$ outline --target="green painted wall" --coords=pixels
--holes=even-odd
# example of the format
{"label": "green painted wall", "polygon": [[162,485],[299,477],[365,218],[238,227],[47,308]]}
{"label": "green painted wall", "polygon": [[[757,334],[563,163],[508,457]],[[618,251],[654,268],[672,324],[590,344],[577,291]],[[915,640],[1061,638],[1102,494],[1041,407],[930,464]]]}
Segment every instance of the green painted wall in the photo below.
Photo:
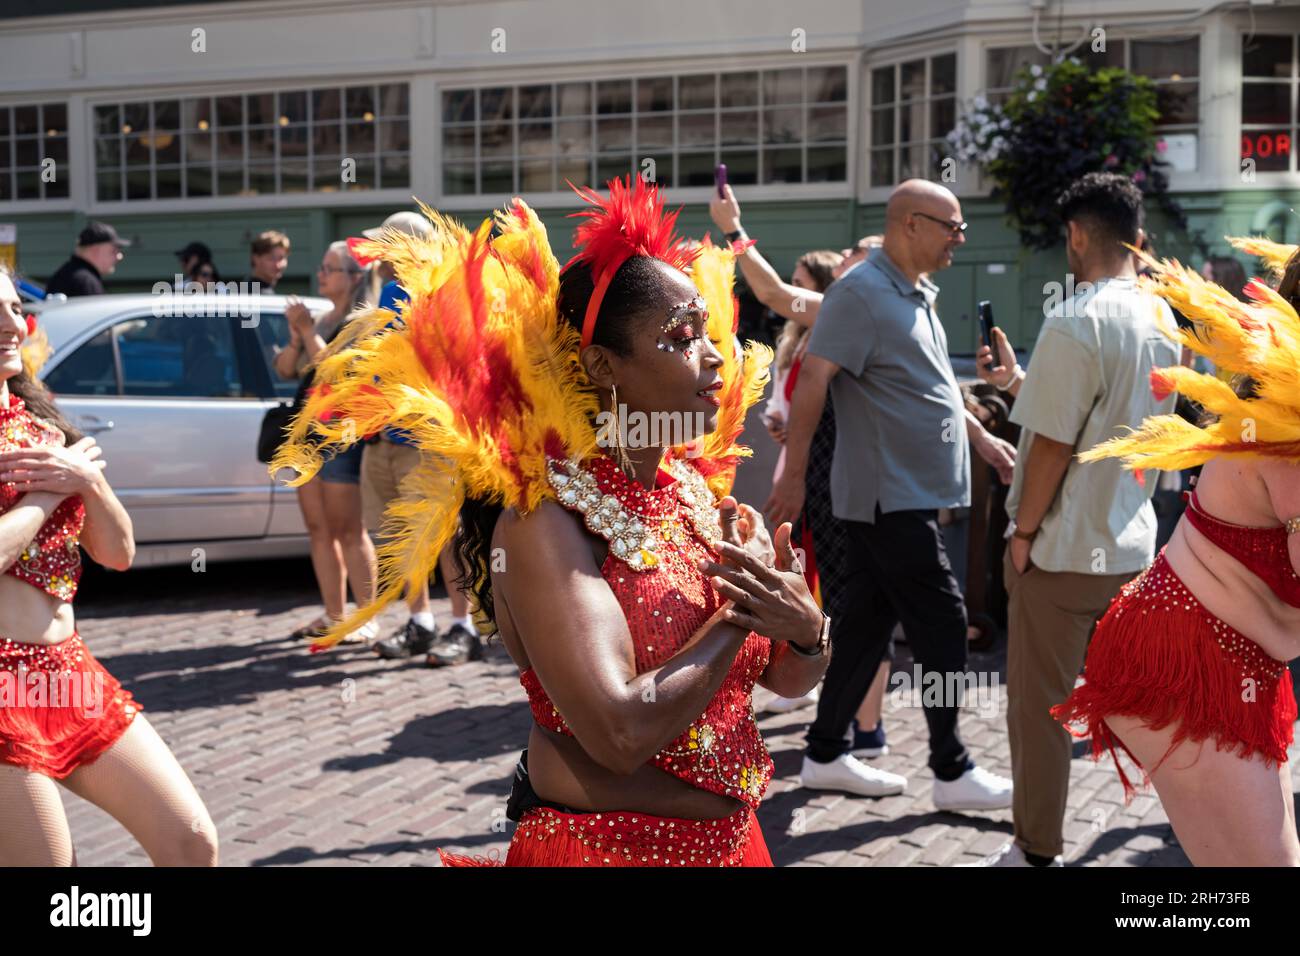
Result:
{"label": "green painted wall", "polygon": [[[311,292],[315,268],[330,240],[356,235],[394,211],[386,206],[342,209],[224,211],[196,215],[140,214],[111,217],[115,229],[136,242],[108,284],[111,291],[146,291],[155,281],[168,281],[177,266],[172,251],[195,239],[208,243],[224,279],[239,279],[246,273],[248,238],[267,228],[281,229],[294,244],[282,291]],[[1047,283],[1063,281],[1066,266],[1063,249],[1031,253],[1020,248],[1015,232],[1004,224],[999,203],[973,199],[963,204],[963,216],[972,224],[951,268],[935,276],[940,288],[939,309],[953,353],[972,353],[976,342],[975,302],[986,297],[994,303],[995,316],[1019,348],[1030,348],[1042,323]],[[787,276],[799,254],[815,248],[841,249],[857,238],[883,229],[883,205],[825,201],[751,203],[745,208],[744,225],[769,260]],[[1279,241],[1300,242],[1300,217],[1289,210],[1300,206],[1300,190],[1187,193],[1178,197],[1188,214],[1190,231],[1201,231],[1212,254],[1229,252],[1222,236],[1264,232]],[[79,213],[1,216],[18,224],[19,268],[25,274],[42,281],[65,260],[86,217]],[[1199,263],[1200,255],[1182,236],[1175,235],[1155,212],[1147,224],[1161,254]],[[558,259],[567,260],[575,222],[561,210],[544,210],[542,214]],[[683,208],[678,225],[684,235],[701,235],[711,228],[706,209],[698,204]],[[454,214],[472,227],[490,213],[487,209]]]}

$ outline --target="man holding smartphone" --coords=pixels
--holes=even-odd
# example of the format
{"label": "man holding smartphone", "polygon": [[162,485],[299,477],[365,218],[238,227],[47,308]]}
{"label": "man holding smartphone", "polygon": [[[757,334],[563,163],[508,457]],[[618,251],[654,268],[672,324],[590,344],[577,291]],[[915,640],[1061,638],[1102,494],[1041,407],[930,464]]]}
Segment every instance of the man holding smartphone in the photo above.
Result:
{"label": "man holding smartphone", "polygon": [[[883,791],[871,771],[849,753],[845,733],[880,664],[895,625],[901,621],[924,680],[948,689],[965,682],[967,623],[964,600],[943,545],[937,510],[970,505],[970,447],[1009,478],[1014,453],[1008,444],[988,434],[966,409],[949,360],[946,336],[934,308],[937,289],[926,277],[948,266],[967,229],[956,197],[942,185],[911,179],[899,185],[889,198],[883,247],[835,282],[825,295],[792,399],[786,439],[786,466],[765,509],[775,524],[796,517],[802,509],[810,443],[830,387],[834,392],[837,431],[831,478],[832,511],[846,527],[846,599],[832,625],[833,653],[801,770],[803,786],[877,797]],[[1011,781],[975,766],[957,732],[959,702],[950,693],[922,695],[929,732],[935,806],[945,810],[992,810],[1011,806]]]}

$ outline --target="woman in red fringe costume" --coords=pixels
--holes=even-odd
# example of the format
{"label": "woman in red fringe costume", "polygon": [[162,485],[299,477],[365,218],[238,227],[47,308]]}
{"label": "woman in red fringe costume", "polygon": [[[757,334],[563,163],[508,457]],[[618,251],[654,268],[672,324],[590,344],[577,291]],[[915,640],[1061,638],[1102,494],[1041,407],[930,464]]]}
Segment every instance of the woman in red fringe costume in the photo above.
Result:
{"label": "woman in red fringe costume", "polygon": [[[392,314],[362,318],[362,334],[318,367],[330,390],[307,407],[278,462],[308,472],[317,465],[308,429],[328,446],[346,439],[324,412],[347,415],[360,435],[381,423],[410,428],[419,447],[451,463],[451,478],[432,472],[407,482],[408,497],[389,512],[396,541],[380,554],[381,601],[421,574],[461,518],[458,544],[469,574],[464,586],[493,621],[520,672],[534,721],[506,811],[518,823],[504,863],[509,866],[771,866],[755,814],[773,770],[755,723],[751,692],[757,682],[784,696],[801,696],[818,682],[829,660],[828,628],[797,566],[787,523],[770,539],[757,513],[724,495],[740,451],[733,443],[765,382],[770,349],[735,346],[731,251],[689,246],[675,236],[656,189],[638,178],[611,182],[607,200],[587,189],[574,243],[580,250],[560,273],[537,216],[520,199],[475,233],[429,210],[438,235],[430,244],[394,235],[357,246],[359,254],[389,259],[411,297],[396,331],[382,331]],[[444,866],[495,863],[442,852]],[[319,643],[325,645],[374,609],[364,608]],[[664,422],[685,430],[664,435]]]}
{"label": "woman in red fringe costume", "polygon": [[[1293,284],[1275,292],[1256,280],[1248,288],[1251,305],[1174,263],[1154,264],[1156,287],[1196,328],[1176,333],[1182,343],[1249,381],[1251,396],[1242,397],[1220,380],[1180,367],[1152,373],[1157,395],[1177,389],[1218,418],[1203,430],[1173,415],[1151,419],[1136,433],[1106,442],[1082,458],[1122,457],[1131,468],[1179,469],[1204,463],[1204,469],[1176,531],[1151,568],[1121,590],[1094,633],[1085,665],[1085,682],[1052,713],[1063,722],[1084,724],[1078,736],[1091,736],[1094,757],[1111,752],[1128,796],[1134,789],[1119,763],[1117,749],[1131,757],[1154,785],[1182,847],[1196,866],[1300,865],[1288,755],[1297,710],[1286,662],[1300,655],[1300,425],[1300,327]],[[1263,254],[1280,271],[1285,250],[1257,240],[1243,240],[1238,247]],[[1292,254],[1292,274],[1300,272],[1300,255]]]}
{"label": "woman in red fringe costume", "polygon": [[49,350],[34,321],[26,316],[10,275],[0,272],[0,829],[0,866],[74,865],[76,856],[56,782],[112,814],[134,835],[156,865],[216,865],[216,832],[201,800],[167,746],[140,713],[140,707],[91,654],[77,633],[72,605],[81,570],[79,545],[103,565],[121,570],[130,566],[134,551],[131,522],[103,476],[104,462],[93,439],[81,437],[63,418],[34,374]]}

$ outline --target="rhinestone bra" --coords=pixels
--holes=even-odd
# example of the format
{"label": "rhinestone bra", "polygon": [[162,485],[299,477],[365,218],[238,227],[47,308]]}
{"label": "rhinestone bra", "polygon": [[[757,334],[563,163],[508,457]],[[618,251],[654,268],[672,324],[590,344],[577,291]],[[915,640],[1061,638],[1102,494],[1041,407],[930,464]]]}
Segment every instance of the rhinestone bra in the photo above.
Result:
{"label": "rhinestone bra", "polygon": [[[673,657],[723,602],[696,563],[701,558],[718,559],[711,546],[721,535],[716,507],[702,475],[689,463],[675,459],[659,470],[655,488],[649,490],[626,478],[612,460],[602,454],[584,463],[552,461],[552,484],[562,505],[583,515],[587,528],[611,542],[601,573],[624,611],[632,639],[637,674],[658,668]],[[774,767],[759,733],[752,706],[752,691],[770,658],[770,640],[751,632],[735,657],[723,683],[701,716],[650,760],[653,765],[701,789],[736,798],[754,807],[760,803]],[[573,736],[531,667],[520,674],[535,721],[545,729]]]}
{"label": "rhinestone bra", "polygon": [[[81,496],[70,496],[60,502],[19,557],[4,573],[14,576],[63,601],[72,601],[82,572],[79,538],[84,522],[85,511]],[[64,436],[59,429],[31,415],[20,398],[10,390],[8,407],[0,407],[0,451],[41,446],[64,444]],[[0,514],[7,512],[23,497],[12,482],[0,482]]]}
{"label": "rhinestone bra", "polygon": [[1209,514],[1200,507],[1196,494],[1193,490],[1187,495],[1188,505],[1185,514],[1189,522],[1208,539],[1264,581],[1281,601],[1293,607],[1300,607],[1300,581],[1291,564],[1285,527],[1252,527],[1228,523]]}

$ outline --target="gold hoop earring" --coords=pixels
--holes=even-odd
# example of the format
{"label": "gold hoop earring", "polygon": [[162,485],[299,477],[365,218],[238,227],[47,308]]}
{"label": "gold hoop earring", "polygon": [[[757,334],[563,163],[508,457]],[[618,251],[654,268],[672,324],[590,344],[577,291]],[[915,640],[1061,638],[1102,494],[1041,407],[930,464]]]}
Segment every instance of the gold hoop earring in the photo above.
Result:
{"label": "gold hoop earring", "polygon": [[612,437],[609,441],[613,456],[617,464],[626,476],[630,477],[634,472],[634,467],[623,441],[623,424],[619,411],[620,407],[618,399],[616,385],[611,385],[613,409],[610,427],[612,432]]}

